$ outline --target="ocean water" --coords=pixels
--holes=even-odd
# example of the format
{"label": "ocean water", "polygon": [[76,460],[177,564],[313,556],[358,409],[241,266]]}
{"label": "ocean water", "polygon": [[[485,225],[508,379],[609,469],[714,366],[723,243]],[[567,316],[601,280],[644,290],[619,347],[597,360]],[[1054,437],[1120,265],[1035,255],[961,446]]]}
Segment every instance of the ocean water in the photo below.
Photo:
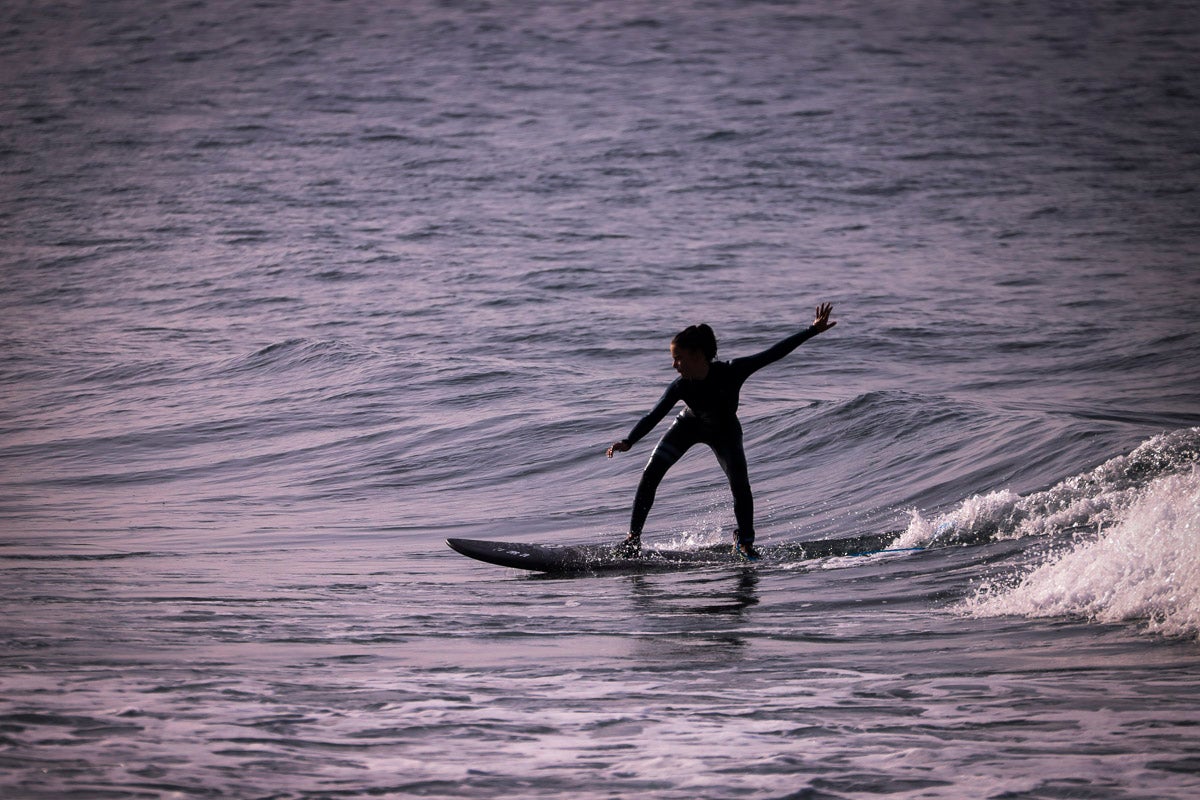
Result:
{"label": "ocean water", "polygon": [[[645,797],[650,798],[1195,798],[1200,787],[1200,94],[1200,10],[1194,2],[771,1],[296,0],[292,2],[11,0],[0,8],[0,787],[3,798]],[[672,380],[666,342],[682,326],[705,320],[717,330],[723,358],[754,352],[808,324],[824,300],[839,324],[748,382],[741,405],[762,546],[894,530],[909,552],[661,573],[546,579],[465,560],[442,544],[447,536],[560,543],[618,540],[651,439],[609,461],[604,456]],[[730,536],[732,503],[712,455],[697,449],[666,477],[646,532],[647,546],[702,546]]]}

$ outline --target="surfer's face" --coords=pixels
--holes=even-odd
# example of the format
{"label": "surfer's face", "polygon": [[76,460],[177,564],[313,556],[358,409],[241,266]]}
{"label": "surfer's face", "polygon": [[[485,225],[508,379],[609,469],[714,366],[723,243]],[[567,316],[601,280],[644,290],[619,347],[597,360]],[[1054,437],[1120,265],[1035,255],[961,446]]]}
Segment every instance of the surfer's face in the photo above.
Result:
{"label": "surfer's face", "polygon": [[675,344],[671,344],[670,349],[673,367],[683,378],[691,380],[702,379],[708,375],[709,363],[702,352],[696,349],[681,347]]}

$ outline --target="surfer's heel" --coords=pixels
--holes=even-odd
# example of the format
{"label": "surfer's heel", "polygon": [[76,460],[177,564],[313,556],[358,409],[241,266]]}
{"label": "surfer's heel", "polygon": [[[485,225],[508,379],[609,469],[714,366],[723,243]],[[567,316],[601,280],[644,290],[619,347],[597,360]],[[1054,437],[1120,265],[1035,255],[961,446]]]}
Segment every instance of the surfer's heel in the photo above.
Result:
{"label": "surfer's heel", "polygon": [[752,544],[746,543],[734,544],[733,553],[743,561],[758,561],[760,558],[760,554]]}
{"label": "surfer's heel", "polygon": [[615,554],[620,557],[629,558],[635,558],[639,556],[641,552],[640,534],[632,532],[615,548]]}
{"label": "surfer's heel", "polygon": [[734,534],[735,543],[733,547],[733,554],[745,561],[756,561],[760,559],[760,554],[754,546],[752,539],[748,541],[742,541],[739,529],[735,529]]}

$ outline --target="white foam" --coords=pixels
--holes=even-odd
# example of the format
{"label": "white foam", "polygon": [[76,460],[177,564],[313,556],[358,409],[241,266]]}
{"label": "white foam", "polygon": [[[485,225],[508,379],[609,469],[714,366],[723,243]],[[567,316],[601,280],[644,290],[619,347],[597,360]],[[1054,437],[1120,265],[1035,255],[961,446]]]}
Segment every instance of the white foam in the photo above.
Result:
{"label": "white foam", "polygon": [[895,548],[922,547],[937,543],[945,543],[952,538],[962,538],[973,532],[985,530],[999,530],[1003,520],[1011,518],[1022,498],[1006,489],[982,495],[975,495],[962,502],[958,508],[936,516],[930,521],[917,510],[912,510],[909,524],[906,530],[891,546]]}
{"label": "white foam", "polygon": [[1112,526],[1126,517],[1130,507],[1154,479],[1194,468],[1200,460],[1200,428],[1189,428],[1158,435],[1144,442],[1128,454],[1112,458],[1090,471],[1065,479],[1051,488],[1022,497],[1004,489],[970,497],[955,508],[930,519],[913,509],[907,529],[895,543],[894,547],[919,547],[933,544],[970,543],[1056,534],[1070,530],[1095,530]]}
{"label": "white foam", "polygon": [[1097,538],[1076,544],[1063,554],[1055,555],[1023,576],[1015,586],[1004,588],[986,586],[962,606],[964,612],[976,616],[1082,617],[1104,623],[1139,622],[1151,633],[1200,639],[1200,471],[1194,468],[1187,472],[1158,478],[1145,487],[1111,527],[1104,529]]}

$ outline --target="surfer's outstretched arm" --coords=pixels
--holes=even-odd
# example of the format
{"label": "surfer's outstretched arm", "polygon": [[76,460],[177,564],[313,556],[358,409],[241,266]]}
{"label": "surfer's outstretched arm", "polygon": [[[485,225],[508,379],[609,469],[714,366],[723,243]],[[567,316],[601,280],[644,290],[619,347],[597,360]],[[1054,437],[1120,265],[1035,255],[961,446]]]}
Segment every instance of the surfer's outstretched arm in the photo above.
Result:
{"label": "surfer's outstretched arm", "polygon": [[817,306],[813,324],[804,330],[790,336],[760,353],[737,359],[733,362],[744,378],[763,367],[781,359],[789,354],[810,338],[833,327],[837,323],[829,319],[832,309],[832,304],[824,303]]}
{"label": "surfer's outstretched arm", "polygon": [[612,458],[615,452],[626,452],[661,421],[680,399],[679,390],[679,384],[678,380],[670,385],[654,408],[638,422],[628,436],[622,440],[614,443],[607,449],[607,457]]}

